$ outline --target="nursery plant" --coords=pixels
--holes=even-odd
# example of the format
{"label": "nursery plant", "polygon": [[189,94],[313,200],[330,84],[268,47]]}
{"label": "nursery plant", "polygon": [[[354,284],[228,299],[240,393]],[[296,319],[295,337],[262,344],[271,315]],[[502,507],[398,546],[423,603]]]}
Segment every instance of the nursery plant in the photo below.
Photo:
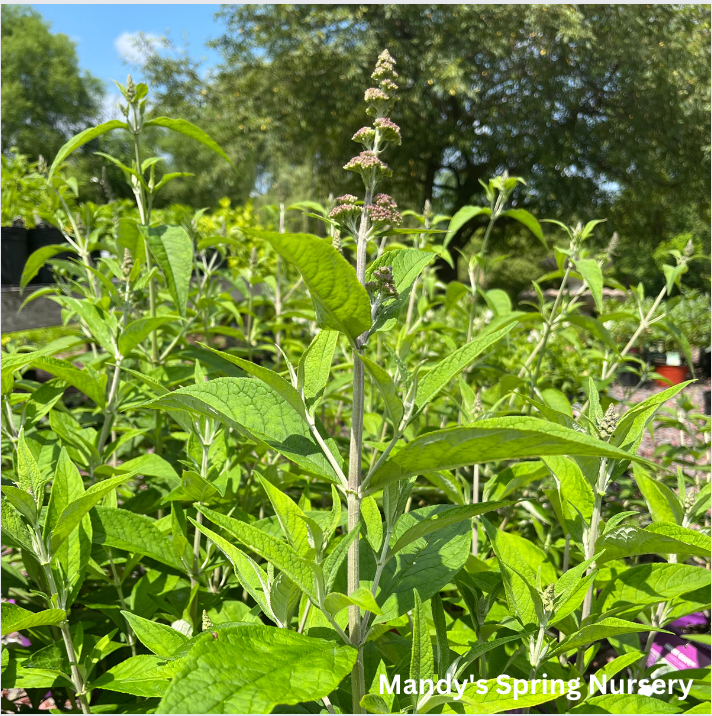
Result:
{"label": "nursery plant", "polygon": [[[363,191],[339,197],[329,207],[313,202],[274,207],[274,219],[228,221],[228,203],[212,214],[154,210],[155,195],[170,181],[191,181],[181,172],[160,173],[161,158],[142,156],[141,134],[148,125],[176,131],[228,158],[207,134],[180,118],[150,117],[145,84],[122,84],[124,121],[114,120],[79,134],[62,148],[45,174],[46,187],[57,195],[56,221],[64,230],[77,259],[57,261],[50,252],[30,257],[23,284],[49,259],[55,265],[56,285],[28,294],[60,303],[68,333],[46,345],[7,344],[2,363],[2,670],[3,708],[16,713],[51,708],[60,713],[498,713],[517,709],[542,713],[700,713],[709,711],[709,670],[701,663],[680,672],[656,661],[655,640],[691,614],[705,621],[710,606],[709,423],[675,385],[637,403],[618,402],[610,388],[638,339],[658,317],[655,310],[697,258],[689,251],[671,253],[666,287],[625,343],[615,341],[604,322],[634,318],[604,313],[607,254],[589,247],[600,220],[572,227],[552,222],[566,243],[555,251],[557,269],[534,284],[537,302],[518,311],[504,292],[487,288],[487,239],[496,221],[516,221],[546,244],[542,223],[519,205],[524,180],[504,174],[483,182],[485,202],[448,216],[403,211],[382,189],[403,131],[391,118],[398,92],[396,62],[386,50],[379,57],[363,102],[370,123],[352,136],[361,149],[343,168],[361,178]],[[68,156],[86,142],[110,130],[129,133],[132,156],[104,158],[122,170],[135,196],[137,216],[128,211],[98,223],[63,200]],[[439,282],[435,260],[452,260],[448,242],[467,221],[484,221],[485,241],[468,264],[469,284]],[[660,446],[654,460],[638,451],[662,416],[687,436],[681,448]],[[583,368],[562,386],[551,351],[573,346]],[[287,211],[304,211],[321,222],[323,235],[286,232]],[[586,291],[600,311],[597,319],[580,311]],[[684,634],[690,645],[709,643],[708,620],[701,634]],[[681,401],[674,416],[659,411],[673,399]],[[644,306],[642,285],[631,293]],[[542,290],[554,281],[553,300]]]}

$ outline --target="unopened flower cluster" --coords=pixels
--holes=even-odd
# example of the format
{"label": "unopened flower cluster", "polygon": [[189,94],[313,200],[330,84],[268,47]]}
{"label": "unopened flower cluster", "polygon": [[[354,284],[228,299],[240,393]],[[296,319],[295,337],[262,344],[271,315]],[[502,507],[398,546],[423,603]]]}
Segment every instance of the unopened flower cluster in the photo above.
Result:
{"label": "unopened flower cluster", "polygon": [[395,284],[391,266],[383,266],[374,270],[372,276],[372,280],[366,283],[366,290],[373,296],[380,295],[381,302],[387,298],[398,298],[398,293]]}
{"label": "unopened flower cluster", "polygon": [[379,87],[372,87],[366,90],[364,98],[367,105],[367,114],[375,117],[372,127],[361,127],[351,138],[365,149],[346,163],[343,169],[359,173],[367,190],[367,202],[363,205],[357,205],[358,199],[352,195],[346,195],[338,198],[329,216],[354,237],[358,234],[362,217],[368,219],[372,228],[381,230],[401,223],[402,218],[393,199],[385,194],[378,194],[371,200],[376,186],[383,178],[391,176],[392,172],[379,156],[387,144],[401,144],[401,130],[387,115],[395,100],[395,92],[398,88],[395,81],[398,76],[394,69],[395,62],[386,49],[379,57],[372,78],[377,81]]}

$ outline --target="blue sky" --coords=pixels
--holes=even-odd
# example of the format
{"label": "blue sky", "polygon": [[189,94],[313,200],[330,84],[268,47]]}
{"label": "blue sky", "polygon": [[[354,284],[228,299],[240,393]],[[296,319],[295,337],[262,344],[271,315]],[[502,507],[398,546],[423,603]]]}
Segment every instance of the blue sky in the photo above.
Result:
{"label": "blue sky", "polygon": [[[111,78],[123,82],[131,69],[124,60],[133,53],[130,37],[138,32],[157,37],[168,35],[176,45],[182,45],[185,32],[192,57],[206,57],[206,67],[215,64],[219,58],[218,54],[205,46],[207,40],[218,35],[223,27],[213,19],[220,5],[150,4],[143,5],[83,4],[70,5],[42,4],[35,3],[31,5],[51,23],[51,31],[65,33],[76,43],[80,66],[105,82],[108,94],[106,111],[113,114],[111,107],[118,95]],[[132,72],[136,80],[140,77],[140,73]]]}

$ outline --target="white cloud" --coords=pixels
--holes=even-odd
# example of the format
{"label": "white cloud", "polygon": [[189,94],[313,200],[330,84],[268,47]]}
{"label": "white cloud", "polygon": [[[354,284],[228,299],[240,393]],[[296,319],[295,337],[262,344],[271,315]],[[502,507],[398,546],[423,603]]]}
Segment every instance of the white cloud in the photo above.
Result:
{"label": "white cloud", "polygon": [[[140,45],[138,32],[124,32],[115,39],[114,44],[116,50],[122,59],[132,64],[140,64],[145,56],[145,51]],[[162,44],[165,38],[162,36],[151,33],[144,33],[143,36],[145,40],[153,46]]]}

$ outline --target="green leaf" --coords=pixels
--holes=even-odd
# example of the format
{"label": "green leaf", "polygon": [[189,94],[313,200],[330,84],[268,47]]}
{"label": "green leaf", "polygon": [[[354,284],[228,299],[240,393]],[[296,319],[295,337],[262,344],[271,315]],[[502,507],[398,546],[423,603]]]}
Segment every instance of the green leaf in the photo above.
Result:
{"label": "green leaf", "polygon": [[[603,683],[604,675],[608,681],[622,670],[639,661],[645,655],[638,650],[622,655],[609,662],[604,666],[596,671],[594,675],[598,683]],[[591,681],[591,690],[594,694],[598,687]]]}
{"label": "green leaf", "polygon": [[158,656],[165,657],[170,657],[188,641],[188,637],[169,626],[151,621],[127,611],[120,611],[128,622],[138,639],[151,651]]}
{"label": "green leaf", "polygon": [[313,555],[313,548],[309,542],[309,537],[304,513],[293,500],[259,474],[258,478],[272,505],[286,538],[290,544],[299,555],[306,557]]}
{"label": "green leaf", "polygon": [[[414,599],[412,641],[410,667],[410,678],[419,685],[421,679],[432,679],[434,672],[434,659],[426,612],[417,590],[414,590],[413,595]],[[418,713],[419,695],[413,694],[413,712]]]}
{"label": "green leaf", "polygon": [[165,658],[151,655],[139,655],[128,659],[109,669],[95,680],[89,684],[89,689],[100,689],[148,698],[163,696],[180,662],[166,662]]}
{"label": "green leaf", "polygon": [[541,242],[545,248],[548,248],[541,226],[536,218],[529,212],[523,209],[511,209],[502,213],[502,216],[506,216],[515,220],[527,227]]}
{"label": "green leaf", "polygon": [[582,543],[584,536],[584,532],[591,520],[595,498],[593,490],[591,486],[584,476],[578,464],[573,460],[564,456],[549,456],[543,458],[543,462],[547,465],[557,480],[565,524],[563,526],[567,531],[577,542]]}
{"label": "green leaf", "polygon": [[349,646],[338,646],[332,642],[273,627],[252,625],[226,628],[217,631],[218,639],[209,636],[196,644],[185,659],[156,710],[161,713],[270,713],[276,705],[294,705],[319,699],[331,693],[350,672],[355,662],[357,651]]}
{"label": "green leaf", "polygon": [[133,477],[136,473],[127,473],[93,485],[84,492],[81,496],[70,503],[65,507],[58,519],[51,536],[51,550],[53,554],[77,527],[92,508],[100,502],[106,494]]}
{"label": "green leaf", "polygon": [[338,479],[321,450],[312,437],[308,424],[278,392],[260,380],[252,378],[219,378],[214,380],[179,389],[147,403],[146,406],[156,409],[165,408],[176,410],[185,410],[215,419],[241,432],[245,431],[251,436],[265,443],[309,472],[319,475],[337,484]]}
{"label": "green leaf", "polygon": [[475,339],[463,346],[447,357],[420,379],[417,389],[415,405],[421,410],[426,405],[459,373],[487,348],[511,331],[515,324],[513,323],[500,330]]}
{"label": "green leaf", "polygon": [[297,372],[299,384],[302,390],[307,409],[310,415],[314,415],[319,404],[330,375],[334,352],[338,341],[339,332],[324,329],[319,331],[299,360]]}
{"label": "green leaf", "polygon": [[97,506],[91,515],[93,534],[93,543],[124,550],[131,553],[143,555],[183,571],[184,567],[174,550],[171,536],[165,535],[158,530],[153,519],[145,515],[138,514],[119,508]]}
{"label": "green leaf", "polygon": [[552,658],[583,646],[587,647],[593,642],[613,636],[644,631],[664,631],[647,625],[640,624],[611,617],[607,617],[597,621],[568,636],[555,647],[551,652],[547,653],[547,658]]}
{"label": "green leaf", "polygon": [[641,466],[634,464],[633,469],[635,480],[648,505],[653,520],[657,522],[667,522],[678,525],[682,523],[683,513],[678,499],[671,489],[658,480],[654,479]]}
{"label": "green leaf", "polygon": [[[684,554],[708,557],[710,553],[708,544],[700,547],[696,542],[689,543],[681,541],[662,532],[651,531],[647,529],[641,529],[633,525],[622,525],[609,530],[596,541],[596,551],[606,551],[599,561],[599,564],[616,559],[646,554]],[[683,537],[687,533],[693,531],[678,528],[677,536]],[[661,526],[666,523],[656,523]]]}
{"label": "green leaf", "polygon": [[438,592],[431,597],[431,608],[436,634],[436,649],[434,655],[434,671],[437,676],[442,677],[445,675],[450,664],[450,651],[447,634],[447,627],[445,611],[442,600]]}
{"label": "green leaf", "polygon": [[57,625],[64,621],[66,617],[65,611],[61,609],[49,609],[42,611],[33,613],[9,602],[2,602],[1,610],[2,622],[2,636],[15,632],[36,627]]}
{"label": "green leaf", "polygon": [[414,282],[426,266],[435,259],[435,253],[413,249],[399,249],[384,252],[369,265],[366,272],[366,281],[370,281],[375,270],[382,267],[391,267],[396,290],[400,294],[405,292]]}
{"label": "green leaf", "polygon": [[299,556],[293,548],[280,540],[248,524],[223,515],[203,506],[199,506],[199,510],[212,521],[229,532],[240,542],[248,548],[271,563],[300,587],[314,601],[318,601],[315,590],[315,574],[318,570],[315,564]]}
{"label": "green leaf", "polygon": [[33,252],[28,258],[23,270],[20,281],[20,288],[24,289],[49,259],[59,254],[75,250],[69,243],[57,244],[45,246]]}
{"label": "green leaf", "polygon": [[614,581],[608,583],[596,599],[596,613],[604,614],[614,609],[618,610],[629,608],[630,616],[634,617],[647,605],[670,600],[697,589],[710,588],[710,572],[703,568],[689,565],[679,564],[652,563],[634,566],[617,575]]}
{"label": "green leaf", "polygon": [[202,344],[199,344],[213,353],[236,365],[253,377],[257,378],[274,390],[297,412],[303,417],[305,417],[305,407],[299,392],[286,380],[274,371],[252,362],[225,352],[214,349]]}
{"label": "green leaf", "polygon": [[188,232],[181,226],[164,225],[152,227],[139,226],[151,252],[163,275],[171,295],[181,316],[185,317],[191,277],[193,266],[193,244]]}
{"label": "green leaf", "polygon": [[504,501],[500,502],[487,502],[455,507],[448,507],[415,524],[403,533],[391,548],[388,555],[388,559],[413,542],[431,533],[475,516],[510,505],[511,502]]}
{"label": "green leaf", "polygon": [[90,300],[86,299],[81,300],[66,296],[62,296],[54,299],[58,303],[67,309],[74,312],[86,323],[92,336],[104,349],[108,353],[113,356],[115,351],[114,346],[114,338],[111,324],[108,316],[94,305]]}
{"label": "green leaf", "polygon": [[19,513],[10,503],[7,499],[2,499],[1,508],[1,518],[0,522],[2,530],[3,544],[27,550],[30,554],[34,553],[32,538],[24,520]]}
{"label": "green leaf", "polygon": [[223,553],[229,559],[233,566],[237,577],[240,583],[254,599],[265,614],[270,614],[270,608],[266,600],[265,592],[268,582],[267,576],[263,569],[249,557],[222,537],[204,526],[193,522],[197,529],[208,537]]}
{"label": "green leaf", "polygon": [[572,713],[646,714],[674,714],[681,713],[682,709],[674,704],[653,697],[636,694],[609,694],[590,698],[585,703],[572,709]]}
{"label": "green leaf", "polygon": [[8,485],[2,485],[2,492],[5,496],[7,500],[18,512],[24,516],[31,525],[36,524],[38,517],[37,510],[37,506],[34,499],[31,494],[19,488]]}
{"label": "green leaf", "polygon": [[193,139],[201,143],[226,160],[230,165],[234,167],[232,162],[227,155],[213,139],[205,132],[191,123],[183,119],[174,119],[166,117],[156,117],[145,122],[143,127],[152,126],[156,126],[163,127]]}
{"label": "green leaf", "polygon": [[457,232],[469,221],[482,213],[487,216],[491,216],[491,211],[488,207],[468,206],[464,206],[455,213],[450,222],[446,236],[443,243],[443,247],[447,247],[450,242]]}
{"label": "green leaf", "polygon": [[[83,581],[86,568],[91,558],[92,538],[93,533],[90,517],[86,514],[79,524],[79,528],[71,532],[67,539],[52,555],[54,563],[61,565],[65,573],[69,594],[68,605],[71,604]],[[66,507],[84,494],[84,484],[78,469],[71,460],[65,447],[62,447],[56,467],[43,530],[44,540],[48,540]]]}
{"label": "green leaf", "polygon": [[359,355],[359,358],[364,365],[373,383],[377,388],[383,398],[386,410],[394,429],[398,430],[404,413],[404,409],[393,380],[387,371],[376,363],[363,355]]}
{"label": "green leaf", "polygon": [[509,534],[498,530],[486,519],[482,518],[481,522],[486,532],[498,561],[502,575],[507,601],[511,611],[516,615],[524,626],[537,624],[537,605],[534,600],[532,592],[536,582],[536,576],[532,569],[513,545]]}
{"label": "green leaf", "polygon": [[361,587],[348,596],[337,592],[333,592],[328,595],[325,600],[325,607],[334,617],[341,611],[351,605],[356,605],[365,610],[377,615],[383,614],[381,610],[369,589]]}
{"label": "green leaf", "polygon": [[298,269],[314,301],[317,321],[320,327],[343,331],[353,342],[371,327],[371,306],[368,294],[357,278],[355,270],[338,251],[321,238],[307,234],[282,234],[271,232],[249,230],[250,234],[268,241],[279,254]]}
{"label": "green leaf", "polygon": [[[399,551],[394,558],[388,561],[383,569],[376,598],[383,612],[383,616],[376,618],[373,623],[384,623],[414,608],[413,589],[417,589],[421,600],[426,601],[453,579],[465,564],[470,551],[471,527],[468,521],[460,521],[420,538]],[[448,505],[431,505],[401,515],[395,525],[392,540],[396,543],[407,530],[436,513],[448,509]],[[374,556],[370,547],[362,542],[360,551],[361,561],[361,586],[371,587],[376,568]]]}
{"label": "green leaf", "polygon": [[[485,693],[478,693],[479,689],[476,682],[468,685],[461,701],[465,713],[472,714],[491,714],[509,712],[513,710],[526,709],[560,698],[561,692],[559,688],[555,689],[555,693],[543,694],[539,688],[536,694],[519,694],[515,699],[514,692],[513,676],[504,682],[511,688],[505,693],[501,693],[504,689],[497,683],[497,679],[489,679],[485,685]],[[572,690],[566,684],[566,693]]]}
{"label": "green leaf", "polygon": [[[701,531],[687,528],[664,521],[665,522],[654,522],[646,527],[645,531],[674,539],[681,543],[694,547],[705,554],[700,556],[710,556],[711,545],[710,536]],[[690,552],[690,554],[695,554],[695,552]]]}
{"label": "green leaf", "polygon": [[177,316],[164,315],[160,316],[137,319],[128,324],[121,332],[119,336],[118,345],[119,351],[123,357],[127,356],[153,331],[165,324],[178,319]]}
{"label": "green leaf", "polygon": [[663,269],[666,280],[666,287],[668,296],[672,292],[672,288],[676,285],[679,289],[681,276],[685,274],[688,270],[688,266],[685,264],[681,264],[674,266],[668,264],[663,265]]}
{"label": "green leaf", "polygon": [[481,656],[493,649],[515,640],[519,640],[525,638],[527,634],[533,634],[535,629],[533,629],[513,635],[496,639],[479,644],[471,648],[467,653],[460,657],[460,661],[457,669],[456,678],[459,678],[466,670],[469,665]]}
{"label": "green leaf", "polygon": [[17,449],[17,465],[18,485],[20,489],[32,495],[37,504],[41,507],[43,500],[43,487],[46,481],[42,479],[42,476],[38,465],[33,455],[26,444],[24,428],[21,428],[18,438]]}
{"label": "green leaf", "polygon": [[105,389],[97,380],[93,378],[87,369],[81,370],[75,367],[71,362],[49,356],[39,356],[32,361],[32,366],[44,370],[68,383],[86,395],[100,407],[103,408],[105,404]]}
{"label": "green leaf", "polygon": [[86,129],[73,137],[60,148],[50,168],[47,180],[51,182],[53,174],[59,165],[74,151],[88,142],[108,132],[119,128],[128,130],[129,128],[127,124],[118,120],[112,120],[97,126]]}
{"label": "green leaf", "polygon": [[602,292],[603,286],[603,277],[601,269],[597,261],[590,259],[580,259],[574,262],[576,269],[581,276],[588,287],[594,300],[598,313],[604,313]]}
{"label": "green leaf", "polygon": [[409,443],[375,472],[368,486],[370,492],[389,483],[426,472],[450,469],[481,463],[550,455],[566,455],[589,456],[631,459],[648,462],[597,439],[572,429],[536,418],[516,416],[480,420],[470,426],[439,430],[424,434]]}
{"label": "green leaf", "polygon": [[374,553],[380,557],[380,552],[383,539],[383,523],[380,511],[374,497],[368,496],[361,501],[361,511],[365,529],[365,536]]}

